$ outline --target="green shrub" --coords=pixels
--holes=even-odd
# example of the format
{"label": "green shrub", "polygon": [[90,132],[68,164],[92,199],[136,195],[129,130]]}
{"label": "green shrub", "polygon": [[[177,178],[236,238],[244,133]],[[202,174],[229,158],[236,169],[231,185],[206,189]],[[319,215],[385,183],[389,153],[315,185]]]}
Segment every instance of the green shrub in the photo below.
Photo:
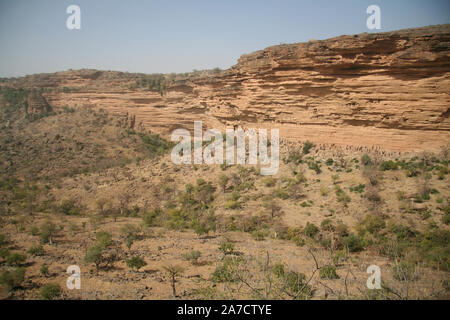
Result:
{"label": "green shrub", "polygon": [[323,171],[321,171],[319,163],[313,161],[309,161],[308,164],[308,168],[315,171],[317,175],[318,174],[319,174]]}
{"label": "green shrub", "polygon": [[24,268],[17,268],[11,271],[5,271],[0,274],[0,284],[4,285],[6,287],[10,290],[11,290],[20,286],[24,280],[25,270]]}
{"label": "green shrub", "polygon": [[81,208],[78,206],[77,201],[76,201],[72,199],[68,199],[63,201],[59,209],[61,213],[65,214],[66,215],[79,215],[81,212]]}
{"label": "green shrub", "polygon": [[89,248],[84,258],[84,261],[87,263],[94,263],[97,269],[99,269],[100,263],[101,263],[103,259],[102,255],[103,251],[103,248],[99,246],[94,246],[90,248]]}
{"label": "green shrub", "polygon": [[284,273],[282,277],[282,281],[284,285],[284,291],[288,292],[288,295],[297,299],[306,299],[310,298],[313,292],[312,288],[308,285],[306,281],[306,277],[303,273],[299,273],[294,271],[289,271]]}
{"label": "green shrub", "polygon": [[272,266],[272,273],[279,278],[284,277],[285,273],[285,266],[282,264],[281,263],[277,263]]}
{"label": "green shrub", "polygon": [[48,276],[49,274],[49,269],[47,265],[43,264],[40,269],[40,274],[44,276]]}
{"label": "green shrub", "polygon": [[17,253],[12,253],[8,255],[6,261],[7,265],[12,266],[20,266],[26,259],[26,255],[24,255]]}
{"label": "green shrub", "polygon": [[147,265],[147,264],[143,259],[138,256],[135,256],[125,261],[128,267],[136,270],[137,271],[141,268]]}
{"label": "green shrub", "polygon": [[59,285],[58,284],[50,283],[42,287],[40,291],[40,297],[44,300],[53,300],[59,298],[61,294],[61,289]]}
{"label": "green shrub", "polygon": [[41,256],[45,255],[45,251],[42,245],[38,245],[30,248],[27,252],[32,255],[35,256]]}
{"label": "green shrub", "polygon": [[96,236],[97,244],[100,248],[104,249],[108,247],[113,244],[112,235],[109,233],[104,231],[100,231],[96,233]]}
{"label": "green shrub", "polygon": [[339,250],[333,257],[333,263],[336,265],[340,263],[345,262],[347,259],[348,258],[347,253],[345,250]]}
{"label": "green shrub", "polygon": [[221,187],[224,193],[226,190],[226,189],[229,179],[229,177],[224,174],[221,174],[219,177],[219,184]]}
{"label": "green shrub", "polygon": [[159,226],[160,225],[161,217],[163,216],[163,212],[162,209],[158,208],[155,209],[150,211],[148,211],[144,213],[142,218],[144,223],[147,227]]}
{"label": "green shrub", "polygon": [[287,158],[284,160],[286,164],[287,163],[292,163],[296,165],[300,164],[302,162],[302,158],[303,156],[301,151],[297,149],[296,150],[290,151]]}
{"label": "green shrub", "polygon": [[40,228],[41,230],[40,236],[42,244],[43,243],[48,243],[52,244],[52,240],[54,235],[56,231],[56,225],[49,221],[47,221],[43,223]]}
{"label": "green shrub", "polygon": [[329,265],[322,267],[319,272],[320,274],[320,278],[323,279],[339,279],[339,277],[337,273],[336,272],[336,267]]}
{"label": "green shrub", "polygon": [[179,209],[173,209],[168,211],[168,218],[166,222],[167,227],[174,230],[182,230],[186,228],[187,226],[187,221],[188,217],[186,213],[183,211]]}
{"label": "green shrub", "polygon": [[333,221],[331,219],[327,218],[328,219],[324,219],[321,223],[321,229],[327,231],[331,231],[329,232],[335,231],[335,226],[333,225]]}
{"label": "green shrub", "polygon": [[0,258],[6,259],[6,257],[10,254],[10,250],[7,248],[1,248],[0,251]]}
{"label": "green shrub", "polygon": [[303,154],[309,154],[311,149],[314,146],[312,142],[308,141],[306,141],[303,146]]}
{"label": "green shrub", "polygon": [[269,176],[270,177],[265,177],[263,180],[264,185],[267,187],[271,187],[275,186],[276,181],[273,177]]}
{"label": "green shrub", "polygon": [[351,198],[338,186],[335,187],[335,192],[337,197],[337,201],[343,203],[346,208],[348,204],[351,200]]}
{"label": "green shrub", "polygon": [[188,261],[189,261],[193,264],[197,264],[199,257],[200,259],[201,253],[201,252],[197,250],[193,250],[188,253],[184,254],[183,253],[183,258]]}
{"label": "green shrub", "polygon": [[318,227],[312,223],[308,222],[307,223],[304,229],[304,234],[309,237],[314,237],[319,231]]}
{"label": "green shrub", "polygon": [[450,213],[445,213],[443,217],[442,216],[442,221],[444,224],[449,225],[450,223]]}
{"label": "green shrub", "polygon": [[9,242],[9,241],[6,235],[2,234],[0,234],[0,247],[7,245]]}
{"label": "green shrub", "polygon": [[301,235],[296,235],[294,236],[290,239],[290,240],[294,242],[297,246],[301,247],[305,245],[306,241],[301,237],[299,236]]}
{"label": "green shrub", "polygon": [[391,160],[387,161],[383,161],[380,166],[382,171],[393,170],[397,170],[398,168],[398,164],[395,162]]}
{"label": "green shrub", "polygon": [[361,193],[363,192],[365,188],[365,184],[359,184],[358,186],[354,187],[350,187],[350,191],[353,192]]}
{"label": "green shrub", "polygon": [[231,282],[235,282],[237,279],[236,274],[236,270],[243,261],[243,259],[239,257],[225,257],[221,265],[217,266],[215,270],[211,276],[211,281],[218,283]]}
{"label": "green shrub", "polygon": [[370,157],[368,156],[370,155],[364,154],[361,158],[361,163],[365,166],[372,165],[372,161]]}
{"label": "green shrub", "polygon": [[228,209],[234,210],[239,209],[242,207],[240,202],[236,200],[233,200],[229,199],[231,200],[226,201],[224,205],[225,208]]}
{"label": "green shrub", "polygon": [[266,236],[266,232],[265,232],[262,230],[256,230],[251,233],[251,234],[253,238],[254,239],[258,241],[260,241],[264,240]]}
{"label": "green shrub", "polygon": [[344,237],[343,238],[343,244],[347,249],[348,247],[349,252],[356,252],[360,251],[364,249],[364,247],[362,239],[358,236],[352,233]]}
{"label": "green shrub", "polygon": [[37,226],[33,226],[32,228],[31,226],[30,233],[31,235],[35,236],[39,235],[39,228]]}
{"label": "green shrub", "polygon": [[158,155],[162,155],[168,151],[171,147],[172,143],[162,138],[157,134],[152,134],[148,135],[144,133],[138,133],[139,138],[140,137],[145,148],[149,153],[151,157]]}
{"label": "green shrub", "polygon": [[432,229],[427,232],[423,234],[419,246],[421,250],[422,255],[427,262],[434,263],[434,266],[438,266],[446,271],[450,271],[450,230]]}
{"label": "green shrub", "polygon": [[449,169],[446,167],[441,167],[438,172],[438,179],[440,180],[444,180],[445,178],[445,174],[446,176],[449,172]]}
{"label": "green shrub", "polygon": [[356,228],[361,236],[365,234],[367,232],[373,234],[377,234],[383,229],[387,226],[385,222],[381,217],[369,214],[356,226]]}
{"label": "green shrub", "polygon": [[234,251],[234,245],[231,241],[227,240],[225,240],[221,242],[219,246],[219,250],[226,255],[228,254],[232,254]]}

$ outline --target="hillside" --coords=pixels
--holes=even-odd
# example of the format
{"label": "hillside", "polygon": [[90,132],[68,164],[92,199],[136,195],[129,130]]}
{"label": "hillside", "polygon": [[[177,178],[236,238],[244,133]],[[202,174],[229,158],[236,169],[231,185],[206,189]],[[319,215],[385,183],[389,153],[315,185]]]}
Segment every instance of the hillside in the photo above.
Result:
{"label": "hillside", "polygon": [[[187,74],[151,75],[91,70],[68,71],[1,80],[0,101],[0,296],[5,299],[437,299],[449,297],[450,245],[449,160],[449,25],[377,34],[367,34],[272,47],[240,58],[238,64],[227,70],[198,71]],[[172,130],[183,126],[192,130],[193,120],[203,120],[206,127],[222,129],[229,126],[280,128],[280,168],[275,176],[260,176],[259,165],[175,165],[169,157],[173,144],[166,139]],[[82,291],[66,289],[67,266],[78,265],[81,270]],[[373,264],[381,269],[382,289],[367,289],[367,268]]]}

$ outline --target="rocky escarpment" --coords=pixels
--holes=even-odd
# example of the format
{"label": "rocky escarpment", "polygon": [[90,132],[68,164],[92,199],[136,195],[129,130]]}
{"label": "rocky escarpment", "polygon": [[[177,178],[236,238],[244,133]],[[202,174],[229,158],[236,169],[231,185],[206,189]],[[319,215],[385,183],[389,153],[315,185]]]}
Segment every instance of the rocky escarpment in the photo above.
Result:
{"label": "rocky escarpment", "polygon": [[25,104],[25,109],[26,115],[30,118],[37,118],[41,116],[49,113],[53,111],[52,107],[51,107],[41,93],[36,90],[34,90],[29,93],[27,100]]}
{"label": "rocky escarpment", "polygon": [[330,39],[270,47],[241,57],[236,65],[220,73],[188,77],[170,82],[162,96],[158,91],[138,89],[132,85],[143,75],[85,70],[22,78],[18,83],[35,86],[45,86],[53,89],[44,94],[51,106],[87,106],[107,109],[117,114],[135,116],[136,122],[157,132],[168,134],[175,128],[184,127],[192,130],[193,120],[202,120],[205,127],[213,127],[221,129],[237,124],[247,127],[279,128],[281,137],[293,141],[311,140],[316,143],[349,146],[356,148],[381,148],[387,150],[406,151],[436,150],[450,140],[449,102],[450,82],[450,24],[385,33],[342,36]]}

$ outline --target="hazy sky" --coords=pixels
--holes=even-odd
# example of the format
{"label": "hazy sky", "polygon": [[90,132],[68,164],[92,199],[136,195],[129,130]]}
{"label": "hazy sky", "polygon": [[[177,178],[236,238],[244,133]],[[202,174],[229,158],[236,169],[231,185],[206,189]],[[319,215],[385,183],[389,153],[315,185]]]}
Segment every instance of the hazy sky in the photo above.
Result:
{"label": "hazy sky", "polygon": [[[178,1],[164,0],[119,0],[0,0],[0,76],[19,76],[27,74],[85,68],[151,73],[183,72],[218,67],[225,69],[235,64],[240,55],[262,49],[271,45],[307,41],[311,39],[324,39],[344,34],[371,32],[366,26],[366,8],[374,3],[381,7],[381,32],[428,25],[450,23],[450,0],[444,0],[273,0],[182,0]],[[81,30],[70,30],[66,28],[67,8],[71,3],[81,7]]]}

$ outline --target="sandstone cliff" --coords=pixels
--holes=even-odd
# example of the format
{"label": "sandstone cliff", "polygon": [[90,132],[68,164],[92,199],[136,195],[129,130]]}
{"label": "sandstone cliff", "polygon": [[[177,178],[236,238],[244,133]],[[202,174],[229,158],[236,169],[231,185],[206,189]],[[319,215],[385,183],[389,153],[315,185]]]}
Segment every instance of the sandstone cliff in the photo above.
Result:
{"label": "sandstone cliff", "polygon": [[326,40],[274,46],[241,57],[236,65],[222,72],[176,79],[170,82],[162,95],[155,91],[132,87],[142,75],[107,71],[85,70],[30,76],[14,81],[15,85],[21,85],[51,88],[44,95],[51,106],[55,108],[63,106],[87,106],[106,109],[121,115],[136,116],[136,123],[157,132],[168,134],[175,128],[184,127],[192,129],[194,120],[202,120],[205,127],[223,128],[237,124],[245,128],[256,127],[268,127],[279,128],[281,137],[292,141],[310,140],[319,144],[350,146],[354,148],[379,148],[390,151],[406,151],[437,150],[450,140],[449,104],[450,100],[450,24],[385,33],[342,36]]}

